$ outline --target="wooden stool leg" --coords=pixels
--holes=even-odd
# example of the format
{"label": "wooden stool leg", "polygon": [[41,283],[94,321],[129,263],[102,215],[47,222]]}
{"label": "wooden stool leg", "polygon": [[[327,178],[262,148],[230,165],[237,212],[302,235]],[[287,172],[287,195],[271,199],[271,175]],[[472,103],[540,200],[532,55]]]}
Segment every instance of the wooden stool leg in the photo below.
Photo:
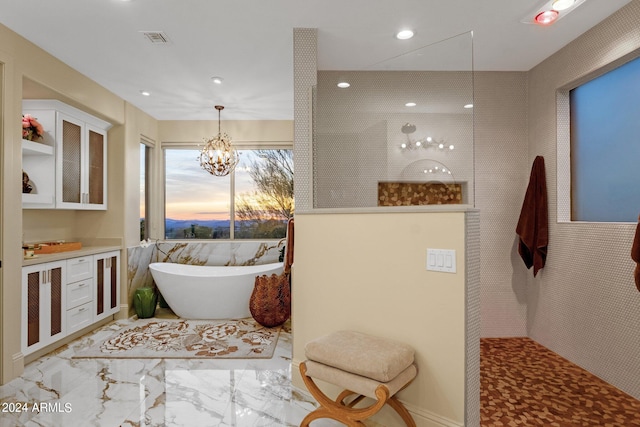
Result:
{"label": "wooden stool leg", "polygon": [[401,402],[393,395],[387,402],[398,414],[402,419],[408,427],[416,427],[415,421],[413,419],[411,415]]}
{"label": "wooden stool leg", "polygon": [[308,414],[301,422],[300,427],[308,427],[311,422],[317,419],[325,418],[329,418],[335,420],[344,424],[350,427],[365,427],[365,424],[360,421],[339,418],[324,408],[321,407]]}
{"label": "wooden stool leg", "polygon": [[300,365],[300,372],[303,380],[307,388],[312,395],[321,406],[306,416],[299,427],[307,427],[311,421],[320,418],[330,418],[343,423],[350,427],[359,427],[364,425],[361,421],[377,413],[389,400],[389,390],[383,385],[378,386],[375,393],[377,398],[376,402],[368,407],[364,408],[354,408],[350,407],[361,400],[361,395],[347,405],[343,401],[346,397],[356,393],[346,390],[341,393],[335,401],[331,400],[320,390],[311,377],[306,375],[307,370],[306,365],[303,361]]}

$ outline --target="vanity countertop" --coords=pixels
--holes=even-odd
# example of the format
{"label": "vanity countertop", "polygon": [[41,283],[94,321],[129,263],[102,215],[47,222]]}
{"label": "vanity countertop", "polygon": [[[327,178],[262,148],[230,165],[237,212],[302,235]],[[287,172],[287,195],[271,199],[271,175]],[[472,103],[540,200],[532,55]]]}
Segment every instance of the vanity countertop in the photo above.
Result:
{"label": "vanity countertop", "polygon": [[85,256],[117,250],[122,250],[121,246],[84,246],[80,249],[71,251],[48,254],[41,254],[31,258],[24,258],[23,261],[22,266],[26,266],[55,261],[63,260]]}

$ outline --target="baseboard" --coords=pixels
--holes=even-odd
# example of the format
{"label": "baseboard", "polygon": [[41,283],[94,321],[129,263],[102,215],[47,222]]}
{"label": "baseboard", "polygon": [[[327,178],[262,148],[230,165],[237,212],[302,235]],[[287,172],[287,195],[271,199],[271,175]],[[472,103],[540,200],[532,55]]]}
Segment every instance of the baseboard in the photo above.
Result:
{"label": "baseboard", "polygon": [[[457,422],[430,411],[424,409],[407,403],[401,400],[403,404],[412,416],[416,424],[416,427],[464,427],[464,423]],[[392,409],[385,407],[381,412],[375,415],[372,419],[381,426],[392,427],[396,426],[399,418]],[[292,384],[302,392],[309,396],[310,399],[313,399],[306,389],[301,377],[299,370],[300,361],[292,360]],[[336,388],[336,395],[341,391]]]}
{"label": "baseboard", "polygon": [[24,371],[24,355],[20,352],[16,353],[12,356],[12,374],[13,378],[16,378],[22,375]]}
{"label": "baseboard", "polygon": [[114,320],[118,320],[127,319],[130,317],[129,312],[129,305],[127,304],[120,304],[120,308],[119,312],[114,315]]}
{"label": "baseboard", "polygon": [[418,427],[464,427],[464,424],[455,421],[442,416],[407,403],[402,401],[403,404],[412,415]]}

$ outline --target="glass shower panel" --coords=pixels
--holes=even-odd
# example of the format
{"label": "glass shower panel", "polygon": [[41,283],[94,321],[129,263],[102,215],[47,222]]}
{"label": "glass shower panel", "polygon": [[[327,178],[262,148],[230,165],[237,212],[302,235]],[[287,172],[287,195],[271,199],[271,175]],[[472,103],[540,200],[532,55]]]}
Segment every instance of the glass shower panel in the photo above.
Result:
{"label": "glass shower panel", "polygon": [[[366,208],[371,207],[446,204],[474,205],[473,86],[472,33],[465,33],[440,42],[399,54],[360,70],[336,71],[318,71],[317,86],[312,92],[313,118],[312,138],[314,208]],[[337,87],[339,82],[349,82],[348,88]]]}

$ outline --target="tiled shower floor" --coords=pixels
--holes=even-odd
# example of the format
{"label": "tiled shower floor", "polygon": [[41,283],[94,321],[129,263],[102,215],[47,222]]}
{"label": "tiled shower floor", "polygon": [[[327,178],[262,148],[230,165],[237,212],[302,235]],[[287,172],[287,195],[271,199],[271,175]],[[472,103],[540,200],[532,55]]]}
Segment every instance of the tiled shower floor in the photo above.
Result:
{"label": "tiled shower floor", "polygon": [[640,401],[630,396],[532,340],[528,338],[486,338],[481,340],[481,427],[528,426],[571,427],[578,426],[621,427],[640,426]]}

